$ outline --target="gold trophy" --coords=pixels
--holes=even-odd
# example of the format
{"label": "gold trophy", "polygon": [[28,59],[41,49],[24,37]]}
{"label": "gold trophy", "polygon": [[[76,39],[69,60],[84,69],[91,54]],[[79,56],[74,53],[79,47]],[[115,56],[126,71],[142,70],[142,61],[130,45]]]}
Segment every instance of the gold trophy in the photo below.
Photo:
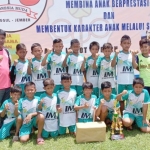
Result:
{"label": "gold trophy", "polygon": [[117,102],[119,101],[115,100],[114,103],[114,107],[113,118],[111,128],[111,140],[115,140],[124,139],[124,135],[122,131],[123,130],[122,126],[122,122],[120,116],[119,118],[120,113],[119,109],[117,107]]}

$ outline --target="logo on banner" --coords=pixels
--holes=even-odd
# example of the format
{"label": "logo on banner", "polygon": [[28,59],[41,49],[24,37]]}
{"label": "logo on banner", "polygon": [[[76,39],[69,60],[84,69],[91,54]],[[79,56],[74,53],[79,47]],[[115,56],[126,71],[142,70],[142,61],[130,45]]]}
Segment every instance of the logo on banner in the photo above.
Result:
{"label": "logo on banner", "polygon": [[33,25],[42,15],[45,9],[47,2],[47,0],[1,0],[0,3],[0,19],[1,29],[6,30],[4,31],[14,32],[18,31],[23,30]]}

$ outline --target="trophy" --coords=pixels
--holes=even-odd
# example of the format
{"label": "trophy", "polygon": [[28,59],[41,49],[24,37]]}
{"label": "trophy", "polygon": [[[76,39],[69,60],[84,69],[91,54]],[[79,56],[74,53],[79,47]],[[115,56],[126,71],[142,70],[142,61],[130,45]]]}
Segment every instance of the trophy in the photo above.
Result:
{"label": "trophy", "polygon": [[111,128],[111,140],[117,140],[124,139],[124,135],[122,131],[123,130],[122,126],[122,122],[120,118],[119,119],[119,114],[120,114],[117,107],[116,106],[118,101],[116,99],[114,102],[114,107],[113,118]]}

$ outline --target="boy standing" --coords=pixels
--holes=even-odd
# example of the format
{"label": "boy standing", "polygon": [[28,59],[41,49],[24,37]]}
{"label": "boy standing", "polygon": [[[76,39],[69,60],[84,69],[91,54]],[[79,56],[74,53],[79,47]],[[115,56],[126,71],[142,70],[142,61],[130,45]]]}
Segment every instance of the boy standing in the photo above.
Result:
{"label": "boy standing", "polygon": [[81,69],[83,63],[84,65],[86,60],[85,60],[83,55],[79,54],[80,47],[80,43],[77,39],[73,39],[72,41],[71,39],[71,46],[69,51],[68,49],[68,52],[63,62],[63,66],[66,67],[68,66],[68,73],[71,74],[72,78],[72,83],[71,88],[75,89],[77,92],[77,94],[78,96],[82,94],[82,86],[84,78],[82,70]]}
{"label": "boy standing", "polygon": [[150,78],[149,80],[150,74],[150,53],[149,55],[150,49],[150,41],[147,39],[143,39],[141,40],[140,40],[139,44],[140,46],[141,54],[138,54],[136,57],[136,62],[135,59],[135,54],[137,53],[136,51],[132,53],[133,55],[133,65],[135,69],[139,70],[140,74],[140,77],[143,78],[145,87],[143,88],[146,89],[149,93],[150,95]]}
{"label": "boy standing", "polygon": [[76,111],[74,109],[74,105],[76,97],[76,95],[77,95],[75,90],[70,88],[71,82],[72,84],[71,75],[67,73],[63,73],[61,76],[61,83],[63,86],[65,88],[59,91],[58,92],[58,97],[57,108],[59,115],[59,134],[61,134],[61,135],[66,133],[66,128],[68,128],[70,134],[75,134],[76,126]]}
{"label": "boy standing", "polygon": [[63,67],[62,64],[65,58],[66,54],[63,52],[62,51],[63,47],[63,43],[61,39],[55,39],[53,42],[53,52],[49,51],[46,54],[42,62],[42,65],[44,65],[48,64],[48,68],[49,67],[51,71],[50,74],[50,78],[54,80],[55,86],[54,93],[58,93],[56,92],[60,90],[63,88],[61,84],[61,74],[66,72],[66,68]]}
{"label": "boy standing", "polygon": [[54,80],[52,79],[45,79],[43,82],[44,87],[45,91],[45,93],[41,95],[40,99],[40,103],[39,104],[38,109],[41,110],[41,111],[45,118],[45,121],[42,133],[42,137],[47,138],[48,138],[50,134],[51,137],[55,137],[58,136],[58,127],[57,110],[56,108],[57,104],[57,95],[54,93],[53,92],[55,86],[54,84]]}
{"label": "boy standing", "polygon": [[[99,43],[94,41],[95,42],[91,42],[89,48],[92,55],[88,57],[85,64],[86,74],[86,80],[87,82],[91,82],[93,85],[93,90],[92,94],[97,96],[97,97],[99,96],[98,81],[99,72],[100,70],[99,71],[100,67],[99,69],[100,65],[99,67],[100,63],[100,58],[101,60],[100,56],[98,57],[97,55],[99,51]],[[94,69],[93,67],[95,61],[96,66]]]}
{"label": "boy standing", "polygon": [[19,87],[22,89],[22,93],[21,97],[23,98],[25,96],[24,91],[24,87],[25,83],[30,82],[31,80],[31,76],[27,74],[27,71],[29,63],[27,59],[25,58],[27,53],[26,46],[23,43],[17,44],[16,49],[16,54],[18,55],[19,59],[14,61],[14,63],[11,70],[11,78],[13,78],[12,81],[14,80],[15,85],[21,86]]}
{"label": "boy standing", "polygon": [[[113,48],[111,43],[106,43],[103,45],[103,49],[104,57],[101,58],[100,64],[100,68],[99,83],[98,81],[99,85],[99,89],[101,89],[101,84],[106,81],[109,81],[111,83],[112,91],[113,94],[116,94],[116,90],[115,75],[116,75],[115,72],[115,67],[111,67],[111,63],[113,58],[111,56],[112,50]],[[101,92],[100,90],[99,92]]]}
{"label": "boy standing", "polygon": [[150,98],[147,90],[143,89],[144,87],[144,82],[142,78],[137,78],[133,80],[133,90],[129,91],[124,90],[122,93],[117,96],[117,99],[120,100],[126,100],[126,107],[124,111],[123,112],[123,124],[125,127],[129,127],[132,126],[133,122],[135,121],[137,125],[141,130],[143,132],[150,133],[150,130],[149,123],[146,118],[148,109],[148,105],[150,102]]}
{"label": "boy standing", "polygon": [[[1,29],[0,30],[0,107],[2,103],[7,99],[9,99],[10,95],[10,88],[11,84],[10,77],[10,70],[9,70],[11,66],[11,62],[10,57],[8,50],[4,48],[4,45],[6,36],[6,32]],[[2,121],[0,118],[0,128],[2,125]]]}
{"label": "boy standing", "polygon": [[13,125],[16,125],[16,130],[14,138],[13,136],[13,141],[17,141],[18,139],[18,135],[21,124],[21,122],[19,118],[17,118],[19,114],[18,109],[18,100],[20,99],[21,93],[21,88],[17,86],[13,86],[15,87],[11,87],[10,92],[10,94],[11,98],[7,100],[5,100],[0,109],[0,115],[1,117],[5,117],[6,114],[7,116],[7,117],[4,121],[3,125],[0,130],[0,140],[2,140],[9,136],[10,135],[10,131]]}
{"label": "boy standing", "polygon": [[77,99],[75,103],[74,109],[77,111],[78,111],[78,122],[93,122],[95,119],[95,112],[96,108],[98,105],[97,101],[97,97],[94,95],[92,95],[93,87],[92,83],[88,82],[84,83],[83,84],[83,93],[85,94],[80,95]]}
{"label": "boy standing", "polygon": [[20,141],[23,142],[27,142],[29,140],[29,136],[31,132],[33,125],[35,128],[37,124],[38,127],[37,144],[39,145],[44,144],[44,141],[41,135],[43,129],[44,123],[44,116],[42,114],[38,113],[37,112],[39,100],[39,97],[34,96],[36,92],[36,88],[34,83],[33,82],[29,82],[25,84],[25,98],[21,99],[19,102],[19,111],[22,117],[23,124],[21,128],[19,133]]}
{"label": "boy standing", "polygon": [[[126,89],[126,90],[130,90],[134,87],[132,87],[132,83],[134,78],[134,72],[132,64],[132,55],[129,51],[129,49],[131,45],[131,40],[129,36],[128,35],[124,35],[121,39],[121,45],[123,49],[122,51],[116,50],[115,55],[111,63],[111,66],[114,67],[117,65],[117,92],[118,94],[122,92],[122,91]],[[120,101],[120,106],[121,116],[122,114],[122,113],[124,109],[124,102],[122,101]]]}
{"label": "boy standing", "polygon": [[33,45],[32,43],[31,50],[31,51],[34,56],[35,57],[31,60],[29,60],[28,73],[31,74],[32,74],[32,82],[34,82],[36,86],[36,92],[35,96],[39,96],[40,98],[40,95],[44,93],[44,90],[42,84],[43,86],[43,80],[47,78],[48,78],[47,65],[43,66],[41,64],[43,59],[42,57],[42,53],[43,51],[41,45],[38,43],[34,43]]}

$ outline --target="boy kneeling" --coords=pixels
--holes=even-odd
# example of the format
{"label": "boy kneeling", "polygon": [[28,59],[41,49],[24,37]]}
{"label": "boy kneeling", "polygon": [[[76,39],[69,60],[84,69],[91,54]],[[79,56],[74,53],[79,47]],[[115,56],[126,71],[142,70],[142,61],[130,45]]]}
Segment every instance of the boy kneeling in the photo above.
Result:
{"label": "boy kneeling", "polygon": [[123,124],[125,127],[129,127],[132,126],[133,122],[135,121],[137,125],[141,130],[143,132],[149,133],[150,131],[149,123],[147,119],[146,119],[148,107],[149,102],[150,104],[150,99],[148,91],[144,89],[144,82],[142,78],[137,78],[133,80],[133,90],[129,91],[124,90],[121,94],[118,95],[118,100],[126,100],[126,107],[124,111],[123,112],[123,117],[122,122],[123,120]]}
{"label": "boy kneeling", "polygon": [[21,93],[21,88],[18,86],[13,86],[15,87],[11,87],[10,92],[10,94],[11,98],[7,100],[5,100],[0,109],[0,113],[1,117],[5,117],[5,115],[7,116],[0,130],[0,140],[2,140],[9,136],[10,136],[10,131],[13,126],[16,125],[16,130],[14,138],[13,136],[13,141],[18,141],[18,135],[21,124],[21,119],[17,116],[19,115],[18,108],[18,101],[20,98],[22,91]]}

